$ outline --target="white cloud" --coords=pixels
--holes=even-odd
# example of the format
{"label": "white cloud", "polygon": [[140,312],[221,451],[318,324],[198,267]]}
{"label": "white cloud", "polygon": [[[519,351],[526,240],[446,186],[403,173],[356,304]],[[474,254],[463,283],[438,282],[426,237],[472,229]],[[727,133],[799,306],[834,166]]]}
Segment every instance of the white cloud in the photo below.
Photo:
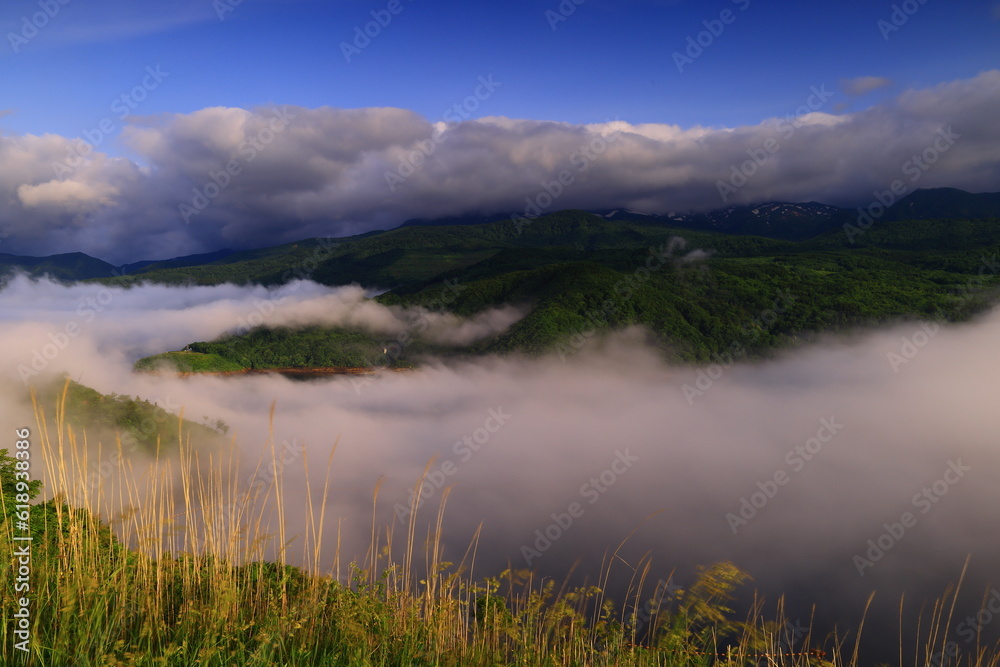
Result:
{"label": "white cloud", "polygon": [[[111,356],[127,364],[141,356],[180,348],[196,340],[212,340],[225,334],[263,324],[271,327],[321,325],[358,328],[391,338],[412,328],[418,318],[428,340],[451,344],[466,344],[503,331],[525,314],[514,307],[490,309],[469,318],[418,309],[384,306],[369,298],[374,293],[358,286],[328,287],[301,279],[273,289],[259,286],[240,287],[229,284],[189,288],[145,284],[126,289],[87,284],[64,285],[44,279],[37,282],[19,274],[5,282],[0,293],[0,326],[63,330],[73,322],[83,333],[81,346],[99,355]],[[20,365],[29,368],[35,349],[50,341],[25,334],[7,348],[0,374],[18,378]],[[46,374],[69,370],[75,376],[84,369],[55,363],[46,365]],[[83,354],[67,354],[64,363],[85,358]]]}
{"label": "white cloud", "polygon": [[59,181],[55,180],[35,185],[20,185],[16,191],[21,204],[28,208],[50,206],[73,210],[84,211],[91,210],[99,206],[107,206],[113,203],[113,197],[118,191],[112,184],[104,183],[91,186],[81,182],[72,180]]}
{"label": "white cloud", "polygon": [[[903,163],[930,147],[940,129],[951,127],[961,138],[908,188],[951,186],[974,191],[993,191],[1000,180],[1000,132],[994,113],[1000,105],[1000,71],[989,71],[972,78],[906,92],[861,112],[837,115],[822,107],[796,117],[767,119],[756,125],[721,129],[615,121],[588,125],[489,117],[443,128],[407,110],[390,108],[349,109],[280,107],[249,110],[216,107],[189,113],[130,119],[121,137],[143,160],[144,167],[94,151],[74,173],[56,177],[53,164],[64,160],[79,141],[51,135],[0,136],[0,196],[14,204],[0,212],[0,232],[9,232],[8,249],[35,254],[81,250],[105,259],[123,262],[231,247],[261,246],[319,235],[340,235],[395,226],[407,219],[479,213],[519,213],[565,170],[572,180],[546,210],[624,208],[654,212],[706,210],[730,204],[771,200],[816,201],[851,206],[864,204],[903,175]],[[746,183],[723,201],[718,184],[770,140],[780,146]],[[202,206],[185,220],[181,206],[193,206],[200,195]],[[879,83],[864,77],[851,82],[859,90]],[[58,207],[39,207],[41,201],[58,202]]]}

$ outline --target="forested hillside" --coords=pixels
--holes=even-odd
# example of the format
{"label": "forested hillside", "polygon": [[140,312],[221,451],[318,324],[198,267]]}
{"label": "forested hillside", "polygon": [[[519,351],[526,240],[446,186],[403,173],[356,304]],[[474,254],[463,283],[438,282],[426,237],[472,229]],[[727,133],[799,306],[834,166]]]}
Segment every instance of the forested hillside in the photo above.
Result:
{"label": "forested hillside", "polygon": [[224,278],[278,284],[297,276],[332,284],[352,282],[389,288],[376,299],[385,305],[439,307],[447,292],[447,310],[466,317],[505,304],[523,307],[528,315],[501,334],[463,349],[433,348],[416,335],[387,360],[382,351],[394,341],[373,332],[312,328],[301,330],[258,330],[217,342],[192,342],[191,351],[215,355],[216,362],[247,368],[410,364],[429,354],[543,352],[571,353],[593,334],[639,325],[649,330],[667,359],[690,362],[758,356],[813,335],[915,318],[954,321],[967,319],[992,303],[1000,246],[1000,219],[884,220],[847,235],[842,228],[802,242],[684,230],[632,221],[612,221],[581,211],[566,211],[524,222],[504,221],[476,226],[413,226],[341,241],[335,246],[316,240],[234,262],[148,273],[163,280],[215,282]]}

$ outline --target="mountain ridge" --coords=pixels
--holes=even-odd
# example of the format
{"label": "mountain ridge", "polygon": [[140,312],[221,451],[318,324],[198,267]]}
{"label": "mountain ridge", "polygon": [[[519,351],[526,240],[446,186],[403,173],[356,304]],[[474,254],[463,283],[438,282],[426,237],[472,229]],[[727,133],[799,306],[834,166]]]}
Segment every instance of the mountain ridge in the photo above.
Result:
{"label": "mountain ridge", "polygon": [[[819,238],[857,220],[858,210],[814,202],[770,202],[730,206],[703,213],[684,213],[652,214],[620,209],[584,211],[605,221],[743,236],[757,236],[773,240],[797,241]],[[323,243],[318,239],[304,239],[296,242],[243,250],[223,249],[159,260],[142,260],[117,266],[81,252],[63,253],[40,257],[0,253],[0,276],[20,270],[33,277],[48,275],[58,280],[67,281],[162,275],[172,270],[229,265],[251,262],[281,264],[276,258],[292,254],[295,249],[313,249]],[[1000,193],[971,193],[953,188],[917,189],[895,202],[882,214],[881,221],[983,218],[1000,217]],[[525,218],[510,214],[455,216],[430,220],[412,219],[395,228],[336,238],[337,244],[355,242],[423,229],[474,228],[500,228],[519,219],[518,235],[523,237],[518,245],[531,245],[531,233],[521,234],[521,227],[530,231],[533,221],[566,214],[569,209],[545,214],[536,218]],[[566,229],[559,241],[572,245],[581,235]],[[456,237],[455,244],[462,247],[463,241]],[[552,237],[542,242],[551,245]],[[281,272],[273,279],[280,280]]]}

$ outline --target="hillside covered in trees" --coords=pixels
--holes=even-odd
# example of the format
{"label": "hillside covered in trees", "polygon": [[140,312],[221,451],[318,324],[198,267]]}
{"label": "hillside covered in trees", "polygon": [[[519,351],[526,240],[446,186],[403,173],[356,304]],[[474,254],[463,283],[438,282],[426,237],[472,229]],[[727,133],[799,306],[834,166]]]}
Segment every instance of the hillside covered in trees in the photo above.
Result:
{"label": "hillside covered in trees", "polygon": [[[909,319],[962,322],[992,304],[1000,247],[1000,218],[880,220],[871,225],[844,227],[801,241],[678,229],[655,222],[611,220],[583,211],[564,211],[535,219],[507,220],[477,225],[410,225],[394,230],[334,241],[315,239],[247,254],[236,253],[210,265],[166,269],[108,280],[123,285],[152,280],[173,284],[256,283],[275,286],[301,277],[330,285],[354,283],[386,290],[374,299],[385,305],[442,310],[469,317],[490,308],[515,305],[527,314],[501,334],[459,348],[431,344],[414,330],[401,342],[377,332],[317,327],[297,329],[263,327],[211,341],[192,342],[182,370],[340,366],[410,365],[429,355],[501,353],[572,353],[594,334],[640,325],[649,331],[666,358],[682,363],[755,357],[823,332],[837,332]],[[141,360],[138,368],[151,369],[157,359]]]}

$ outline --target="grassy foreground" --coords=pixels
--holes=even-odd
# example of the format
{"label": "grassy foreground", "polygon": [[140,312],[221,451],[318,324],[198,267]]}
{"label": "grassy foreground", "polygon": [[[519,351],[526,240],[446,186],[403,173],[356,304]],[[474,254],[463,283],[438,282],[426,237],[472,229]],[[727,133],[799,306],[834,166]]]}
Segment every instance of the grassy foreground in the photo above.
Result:
{"label": "grassy foreground", "polygon": [[[39,428],[30,430],[30,448],[0,451],[0,475],[3,485],[0,548],[10,555],[20,548],[16,489],[19,452],[28,450],[34,478],[44,469],[47,500],[31,506],[30,593],[15,593],[17,567],[0,567],[0,662],[5,665],[431,665],[616,665],[739,666],[766,665],[829,667],[862,665],[854,638],[799,636],[790,643],[780,609],[767,621],[759,604],[745,621],[733,620],[726,603],[746,575],[727,562],[705,567],[689,588],[664,591],[651,584],[652,564],[647,560],[633,565],[634,581],[625,600],[610,601],[599,586],[557,591],[554,581],[538,581],[527,571],[510,571],[475,582],[468,574],[475,544],[460,564],[441,562],[440,537],[446,492],[425,554],[419,554],[415,506],[405,535],[395,539],[392,530],[373,527],[369,551],[362,562],[347,564],[342,574],[337,535],[332,568],[324,568],[324,511],[329,490],[325,484],[317,507],[285,508],[281,476],[273,446],[268,488],[242,488],[230,462],[202,461],[182,433],[157,451],[179,451],[178,456],[158,456],[141,475],[126,458],[121,476],[107,476],[100,485],[85,484],[80,470],[87,470],[84,438],[65,423],[68,386],[55,408],[55,433],[46,429],[48,406],[34,402]],[[287,566],[289,552],[279,548],[276,563],[261,560],[270,543],[289,545],[284,518],[291,510],[307,518],[301,558],[306,568]],[[947,599],[938,604],[917,643],[923,666],[945,645],[941,628],[948,628]],[[30,596],[31,634],[26,653],[15,648],[19,596]],[[994,667],[996,655],[983,651],[952,664]],[[39,484],[30,484],[29,495],[38,494]]]}

